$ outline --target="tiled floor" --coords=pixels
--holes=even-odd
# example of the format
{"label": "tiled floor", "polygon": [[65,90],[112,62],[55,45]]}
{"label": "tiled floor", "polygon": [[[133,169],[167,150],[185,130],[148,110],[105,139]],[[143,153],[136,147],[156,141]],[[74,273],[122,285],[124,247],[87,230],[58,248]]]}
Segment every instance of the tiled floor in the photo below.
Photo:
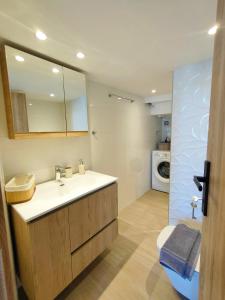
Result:
{"label": "tiled floor", "polygon": [[57,299],[64,300],[95,300],[99,299],[104,300],[143,300],[147,299],[158,300],[175,300],[180,298],[171,286],[162,269],[158,262],[158,255],[156,247],[156,240],[160,230],[168,223],[168,195],[166,194],[154,191],[149,191],[145,195],[122,211],[119,216],[119,235],[111,248],[104,253],[61,294]]}

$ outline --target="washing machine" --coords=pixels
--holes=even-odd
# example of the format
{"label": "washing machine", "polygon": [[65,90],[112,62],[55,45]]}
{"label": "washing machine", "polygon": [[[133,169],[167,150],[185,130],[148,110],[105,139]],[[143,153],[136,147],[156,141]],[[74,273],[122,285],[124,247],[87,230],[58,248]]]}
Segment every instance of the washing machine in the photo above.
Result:
{"label": "washing machine", "polygon": [[160,191],[169,193],[170,175],[170,152],[168,151],[152,151],[152,189],[154,189]]}

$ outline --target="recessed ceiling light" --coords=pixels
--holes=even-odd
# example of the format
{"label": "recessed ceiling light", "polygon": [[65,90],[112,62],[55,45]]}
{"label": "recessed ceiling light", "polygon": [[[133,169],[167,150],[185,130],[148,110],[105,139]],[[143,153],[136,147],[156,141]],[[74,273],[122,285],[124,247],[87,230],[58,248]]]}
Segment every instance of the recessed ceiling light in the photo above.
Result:
{"label": "recessed ceiling light", "polygon": [[55,94],[54,93],[50,93],[50,97],[55,97]]}
{"label": "recessed ceiling light", "polygon": [[153,94],[157,92],[156,91],[154,88],[152,91]]}
{"label": "recessed ceiling light", "polygon": [[209,29],[208,32],[209,35],[215,35],[217,31],[218,27],[218,25],[215,25]]}
{"label": "recessed ceiling light", "polygon": [[29,106],[32,106],[32,103],[29,103]]}
{"label": "recessed ceiling light", "polygon": [[59,69],[55,68],[53,68],[52,71],[54,73],[59,73]]}
{"label": "recessed ceiling light", "polygon": [[43,41],[47,39],[47,37],[45,33],[41,31],[37,30],[39,31],[36,31],[36,38],[40,40],[44,40]]}
{"label": "recessed ceiling light", "polygon": [[23,57],[19,55],[15,55],[15,59],[19,62],[23,62],[24,60],[24,58]]}
{"label": "recessed ceiling light", "polygon": [[76,54],[77,58],[82,59],[86,58],[85,57],[85,54],[81,52],[79,52]]}
{"label": "recessed ceiling light", "polygon": [[123,98],[119,97],[116,99],[120,100]]}

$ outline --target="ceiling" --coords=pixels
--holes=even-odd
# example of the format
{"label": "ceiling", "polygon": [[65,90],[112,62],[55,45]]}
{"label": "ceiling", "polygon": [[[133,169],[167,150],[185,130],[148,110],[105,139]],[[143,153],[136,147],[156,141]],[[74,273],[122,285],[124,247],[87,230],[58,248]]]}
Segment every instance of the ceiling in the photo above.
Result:
{"label": "ceiling", "polygon": [[[213,37],[207,34],[208,29],[215,24],[216,8],[216,0],[97,0],[93,1],[83,0],[0,0],[0,37],[11,41],[82,69],[87,72],[89,79],[144,97],[150,95],[152,89],[156,89],[158,94],[170,92],[172,87],[172,71],[177,67],[185,64],[192,63],[211,57],[213,49]],[[36,39],[34,32],[38,29],[46,33],[49,38],[45,41],[40,41]],[[76,56],[76,51],[83,51],[87,57],[83,60],[79,60]]]}

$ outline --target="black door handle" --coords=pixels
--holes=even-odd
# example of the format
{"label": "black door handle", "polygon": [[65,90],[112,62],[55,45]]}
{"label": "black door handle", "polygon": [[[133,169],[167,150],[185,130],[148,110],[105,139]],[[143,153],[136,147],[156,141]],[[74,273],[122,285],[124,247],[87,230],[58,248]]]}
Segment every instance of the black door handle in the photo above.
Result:
{"label": "black door handle", "polygon": [[194,176],[194,180],[193,178],[195,184],[196,184],[197,187],[200,192],[204,189],[203,188],[201,184],[201,182],[204,182],[204,177],[198,176]]}
{"label": "black door handle", "polygon": [[[210,170],[210,163],[209,161],[205,161],[204,166],[204,176],[194,176],[193,180],[197,187],[199,191],[203,191],[202,202],[202,211],[204,216],[207,216],[208,198],[209,188]],[[201,184],[202,182],[203,184],[203,185]]]}

